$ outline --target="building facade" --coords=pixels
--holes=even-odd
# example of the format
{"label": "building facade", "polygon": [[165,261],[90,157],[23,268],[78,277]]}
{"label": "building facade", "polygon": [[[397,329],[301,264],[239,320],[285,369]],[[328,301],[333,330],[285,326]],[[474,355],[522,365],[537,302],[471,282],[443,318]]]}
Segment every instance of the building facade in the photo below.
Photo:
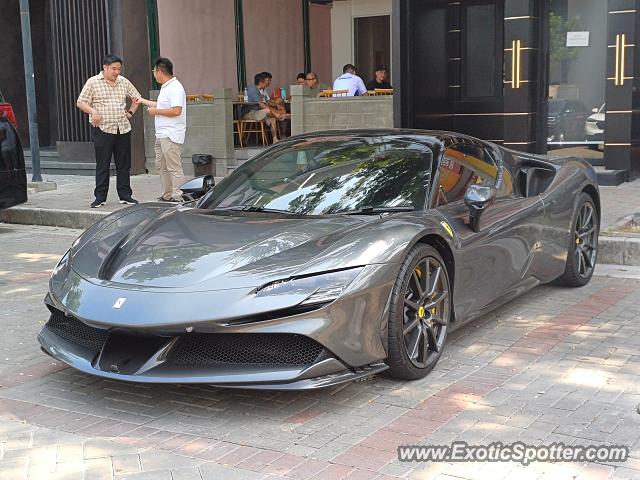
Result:
{"label": "building facade", "polygon": [[[182,3],[169,0],[31,0],[33,43],[39,46],[34,52],[41,143],[56,151],[58,162],[93,161],[85,118],[75,107],[75,99],[85,79],[100,70],[100,59],[107,50],[124,56],[124,72],[142,92],[151,89],[150,63],[159,53],[174,60],[176,72],[190,94],[209,93],[220,86],[241,91],[257,72],[267,70],[274,75],[274,88],[294,84],[297,73],[312,69],[329,85],[345,63],[355,63],[365,81],[372,77],[375,64],[386,64],[394,87],[394,115],[396,127],[456,130],[520,150],[555,155],[580,155],[601,168],[601,180],[612,184],[640,176],[640,139],[638,85],[639,80],[640,0],[191,0]],[[7,69],[0,71],[0,87],[15,106],[23,138],[28,139],[19,25],[18,1],[5,0],[0,26],[8,45]],[[144,171],[143,155],[138,159],[134,144],[134,171]],[[141,124],[133,127],[142,136]],[[142,139],[133,139],[142,149]]]}
{"label": "building facade", "polygon": [[604,168],[599,175],[600,182],[615,183],[640,176],[640,136],[638,91],[640,3],[636,0],[394,0],[394,57],[400,66],[400,91],[396,101],[397,123],[406,127],[443,129],[460,131],[519,150],[556,155],[579,155]]}

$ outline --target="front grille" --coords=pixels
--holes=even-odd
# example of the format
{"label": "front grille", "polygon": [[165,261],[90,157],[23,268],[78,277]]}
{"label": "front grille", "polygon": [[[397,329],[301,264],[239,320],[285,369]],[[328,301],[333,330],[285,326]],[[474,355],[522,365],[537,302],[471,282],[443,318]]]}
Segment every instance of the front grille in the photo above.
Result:
{"label": "front grille", "polygon": [[597,128],[603,130],[605,129],[605,121],[597,121],[596,124]]}
{"label": "front grille", "polygon": [[321,345],[308,337],[301,335],[289,334],[205,334],[194,333],[181,338],[172,352],[172,362],[177,365],[207,366],[218,365],[264,365],[305,366],[314,364],[318,359],[330,356]]}
{"label": "front grille", "polygon": [[52,308],[52,313],[49,320],[45,326],[48,330],[61,337],[74,343],[97,352],[101,350],[106,340],[108,335],[107,331],[88,326],[77,319],[73,317],[66,316],[58,310]]}
{"label": "front grille", "polygon": [[548,126],[553,126],[555,123],[555,117],[549,116],[548,119]]}

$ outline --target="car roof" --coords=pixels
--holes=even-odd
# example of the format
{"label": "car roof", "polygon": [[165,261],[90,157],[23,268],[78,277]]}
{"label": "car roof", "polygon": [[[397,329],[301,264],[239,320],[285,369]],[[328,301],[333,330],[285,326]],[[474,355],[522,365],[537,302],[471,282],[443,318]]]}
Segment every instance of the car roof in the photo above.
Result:
{"label": "car roof", "polygon": [[473,137],[455,132],[436,130],[426,130],[399,128],[389,128],[387,129],[369,129],[337,130],[321,131],[303,134],[290,137],[290,141],[293,142],[307,138],[328,137],[349,137],[355,139],[362,139],[374,137],[400,137],[404,140],[408,140],[424,144],[437,149],[441,149],[445,143],[456,143],[466,139],[473,143],[480,142],[484,144],[487,142]]}

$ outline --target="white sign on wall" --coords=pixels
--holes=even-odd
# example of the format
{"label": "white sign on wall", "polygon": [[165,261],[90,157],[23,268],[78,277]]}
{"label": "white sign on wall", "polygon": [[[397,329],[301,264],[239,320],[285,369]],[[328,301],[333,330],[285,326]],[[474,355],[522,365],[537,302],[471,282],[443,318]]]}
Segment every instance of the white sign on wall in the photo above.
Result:
{"label": "white sign on wall", "polygon": [[568,47],[584,47],[589,46],[589,31],[575,31],[573,32],[567,32],[566,45]]}

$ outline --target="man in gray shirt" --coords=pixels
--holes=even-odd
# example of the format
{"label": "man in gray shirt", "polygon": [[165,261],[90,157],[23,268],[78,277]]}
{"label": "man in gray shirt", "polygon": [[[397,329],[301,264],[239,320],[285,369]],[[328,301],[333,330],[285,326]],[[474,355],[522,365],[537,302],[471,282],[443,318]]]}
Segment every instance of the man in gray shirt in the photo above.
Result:
{"label": "man in gray shirt", "polygon": [[305,78],[305,82],[304,95],[307,96],[317,97],[322,91],[331,89],[326,83],[319,82],[318,78],[317,73],[313,72],[308,72]]}
{"label": "man in gray shirt", "polygon": [[266,75],[262,72],[255,75],[253,85],[247,87],[247,93],[248,103],[242,106],[241,112],[243,120],[264,121],[270,127],[274,143],[279,141],[276,124],[276,119],[270,108],[265,102],[261,92],[269,83]]}

